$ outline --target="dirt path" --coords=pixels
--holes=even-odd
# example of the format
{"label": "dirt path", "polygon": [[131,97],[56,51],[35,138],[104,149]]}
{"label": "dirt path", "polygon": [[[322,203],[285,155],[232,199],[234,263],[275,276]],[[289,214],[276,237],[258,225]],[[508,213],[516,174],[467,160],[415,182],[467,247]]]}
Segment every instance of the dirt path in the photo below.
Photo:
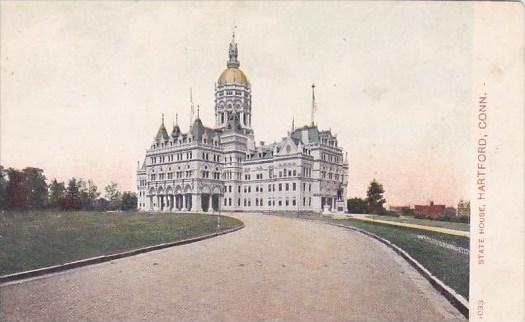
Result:
{"label": "dirt path", "polygon": [[0,320],[15,321],[21,320],[100,321],[118,320],[125,321],[209,320],[218,321],[226,320],[243,321],[266,320],[293,321],[363,320],[451,321],[465,319],[413,269],[390,249],[378,242],[360,234],[337,227],[310,222],[257,214],[234,214],[246,223],[246,228],[230,234],[187,245],[162,250],[27,281],[3,285],[0,289]]}

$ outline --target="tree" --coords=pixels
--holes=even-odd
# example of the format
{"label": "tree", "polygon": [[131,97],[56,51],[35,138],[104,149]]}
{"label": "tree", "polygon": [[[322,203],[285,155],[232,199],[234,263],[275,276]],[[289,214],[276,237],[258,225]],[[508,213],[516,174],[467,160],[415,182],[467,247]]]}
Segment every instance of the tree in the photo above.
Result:
{"label": "tree", "polygon": [[95,201],[94,206],[94,210],[99,211],[105,211],[109,209],[109,201],[104,198],[99,198]]}
{"label": "tree", "polygon": [[86,182],[81,179],[80,178],[78,183],[80,187],[79,196],[81,203],[81,208],[85,210],[93,210],[95,207],[95,203],[97,199],[100,194],[97,190],[98,189],[94,182],[90,179]]}
{"label": "tree", "polygon": [[42,209],[48,206],[48,188],[44,174],[42,169],[30,167],[27,167],[22,170],[24,178],[24,187],[26,192],[27,200],[27,207],[31,209]]}
{"label": "tree", "polygon": [[367,191],[367,197],[366,201],[369,214],[370,213],[381,214],[385,213],[385,210],[383,206],[386,201],[383,197],[384,190],[382,185],[374,179],[371,182]]}
{"label": "tree", "polygon": [[7,209],[23,209],[27,207],[27,202],[28,198],[26,190],[24,184],[24,174],[23,172],[13,168],[9,168],[7,171],[8,181],[6,187],[6,203]]}
{"label": "tree", "polygon": [[121,193],[118,189],[118,187],[117,183],[113,182],[110,183],[110,184],[105,187],[105,199],[109,201],[109,209],[111,210],[115,210],[120,209],[121,203]]}
{"label": "tree", "polygon": [[132,192],[127,191],[122,193],[121,210],[127,211],[130,210],[135,210],[137,207],[137,198],[136,194]]}
{"label": "tree", "polygon": [[6,193],[7,184],[6,175],[7,175],[5,169],[4,171],[4,167],[0,165],[0,210],[3,210],[7,208],[6,200],[7,202]]}
{"label": "tree", "polygon": [[366,213],[368,212],[367,205],[366,201],[360,198],[355,197],[347,200],[347,209],[349,213],[360,214]]}
{"label": "tree", "polygon": [[66,193],[64,200],[63,207],[64,210],[76,210],[81,209],[80,192],[79,182],[76,178],[72,177],[68,182]]}
{"label": "tree", "polygon": [[65,194],[65,186],[63,182],[59,182],[55,179],[53,179],[53,180],[49,186],[49,205],[54,208],[62,208],[64,204]]}

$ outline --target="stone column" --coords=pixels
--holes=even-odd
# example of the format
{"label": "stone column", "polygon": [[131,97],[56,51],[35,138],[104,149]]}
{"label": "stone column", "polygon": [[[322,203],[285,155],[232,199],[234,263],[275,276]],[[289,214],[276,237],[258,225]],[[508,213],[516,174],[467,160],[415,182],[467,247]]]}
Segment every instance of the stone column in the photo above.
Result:
{"label": "stone column", "polygon": [[191,211],[194,212],[202,212],[201,199],[201,195],[199,194],[192,194],[192,207]]}
{"label": "stone column", "polygon": [[180,197],[181,195],[181,201],[180,199],[181,207],[181,211],[185,211],[189,210],[187,208],[187,204],[185,196],[185,194],[181,194]]}
{"label": "stone column", "polygon": [[212,199],[213,194],[211,193],[209,194],[209,198],[208,211],[206,212],[213,212],[213,208],[212,205],[213,197]]}

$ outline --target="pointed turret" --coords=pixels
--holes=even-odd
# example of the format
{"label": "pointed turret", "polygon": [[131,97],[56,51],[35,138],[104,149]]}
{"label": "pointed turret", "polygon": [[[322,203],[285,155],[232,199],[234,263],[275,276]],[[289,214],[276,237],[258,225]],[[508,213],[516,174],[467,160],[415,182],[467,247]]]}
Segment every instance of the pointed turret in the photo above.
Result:
{"label": "pointed turret", "polygon": [[180,128],[178,124],[178,114],[176,114],[176,119],[171,135],[174,139],[175,138],[179,136],[180,136],[181,132]]}
{"label": "pointed turret", "polygon": [[164,114],[162,114],[162,122],[160,127],[155,138],[156,142],[157,141],[163,140],[161,139],[168,140],[169,138],[169,137],[168,133],[164,124]]}

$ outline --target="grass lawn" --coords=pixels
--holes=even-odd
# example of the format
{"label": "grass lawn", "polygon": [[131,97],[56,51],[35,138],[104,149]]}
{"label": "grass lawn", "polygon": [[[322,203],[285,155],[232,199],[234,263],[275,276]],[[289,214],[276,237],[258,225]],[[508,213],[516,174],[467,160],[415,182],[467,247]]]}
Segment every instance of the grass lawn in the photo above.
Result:
{"label": "grass lawn", "polygon": [[[55,265],[86,258],[110,254],[171,241],[175,241],[212,233],[217,231],[217,216],[200,214],[155,214],[131,212],[126,213],[70,212],[37,211],[33,212],[8,212],[0,215],[0,275],[7,274]],[[221,231],[242,225],[242,222],[234,218],[221,216]]]}
{"label": "grass lawn", "polygon": [[340,220],[324,219],[339,224],[347,225],[362,229],[387,239],[401,248],[418,261],[435,276],[467,299],[469,296],[469,256],[416,237],[419,236],[426,236],[438,241],[444,242],[450,245],[469,249],[469,238],[449,235],[436,232],[426,231],[417,229],[393,226],[379,223],[366,222],[354,219],[346,219]]}
{"label": "grass lawn", "polygon": [[437,227],[445,228],[464,231],[469,231],[471,226],[467,223],[463,223],[442,221],[425,219],[420,219],[412,217],[401,217],[401,218],[389,216],[370,215],[365,216],[374,219],[388,221],[398,222],[402,223],[423,225]]}

